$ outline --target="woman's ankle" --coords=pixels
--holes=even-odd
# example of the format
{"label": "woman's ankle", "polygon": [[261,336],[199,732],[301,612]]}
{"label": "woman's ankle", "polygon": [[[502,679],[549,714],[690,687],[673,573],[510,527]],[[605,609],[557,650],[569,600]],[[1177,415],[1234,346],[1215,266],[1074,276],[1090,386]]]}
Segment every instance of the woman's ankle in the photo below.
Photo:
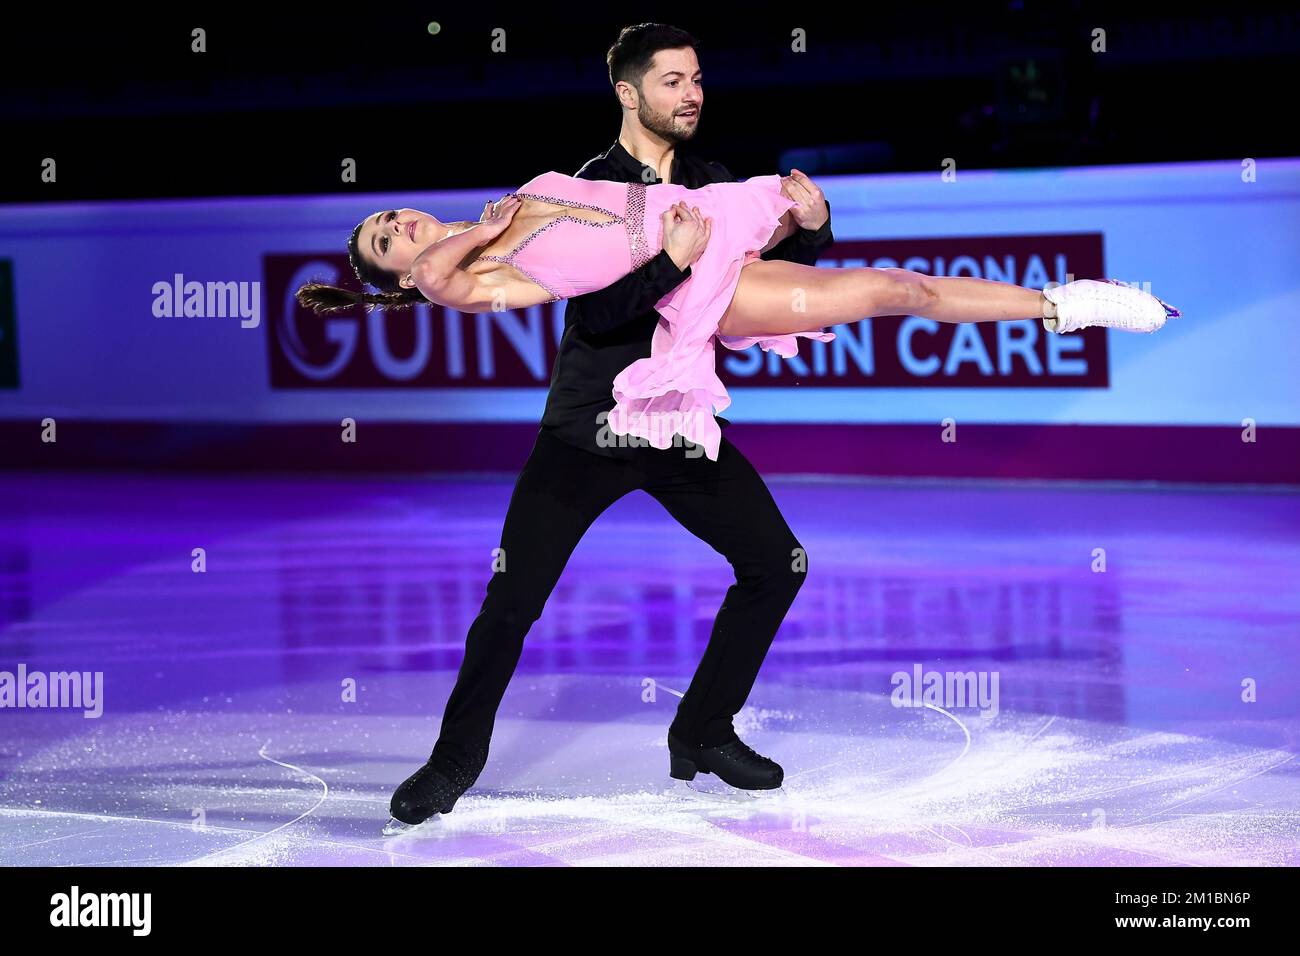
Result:
{"label": "woman's ankle", "polygon": [[1042,293],[1040,293],[1040,304],[1042,317],[1044,328],[1050,331],[1057,331],[1057,314],[1056,305]]}

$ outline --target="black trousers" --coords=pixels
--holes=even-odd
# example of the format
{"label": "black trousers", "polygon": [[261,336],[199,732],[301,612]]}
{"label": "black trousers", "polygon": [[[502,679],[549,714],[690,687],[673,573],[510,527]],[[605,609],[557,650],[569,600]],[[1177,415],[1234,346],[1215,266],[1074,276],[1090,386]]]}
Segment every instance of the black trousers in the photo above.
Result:
{"label": "black trousers", "polygon": [[518,662],[527,632],[539,617],[577,543],[598,516],[623,495],[640,488],[656,498],[681,525],[714,548],[732,565],[736,578],[718,612],[705,653],[668,729],[687,742],[713,747],[736,737],[731,718],[743,707],[771,643],[806,576],[807,559],[763,481],[748,460],[723,436],[716,463],[697,450],[690,458],[685,447],[641,448],[633,459],[614,458],[577,448],[542,429],[514,488],[501,535],[506,570],[492,573],[481,608],[468,633],[465,655],[430,759],[475,780],[485,764],[497,710]]}

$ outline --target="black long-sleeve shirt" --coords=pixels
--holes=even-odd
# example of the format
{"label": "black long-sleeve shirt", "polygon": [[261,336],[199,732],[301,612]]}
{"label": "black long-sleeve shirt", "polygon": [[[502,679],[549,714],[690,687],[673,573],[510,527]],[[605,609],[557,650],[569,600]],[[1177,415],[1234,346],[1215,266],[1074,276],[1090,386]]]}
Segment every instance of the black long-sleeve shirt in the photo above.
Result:
{"label": "black long-sleeve shirt", "polygon": [[[642,451],[629,443],[637,439],[606,433],[606,447],[596,442],[604,420],[599,414],[614,408],[613,381],[619,372],[638,359],[650,357],[653,332],[660,317],[653,305],[688,278],[692,268],[681,270],[663,250],[644,264],[605,288],[566,300],[565,329],[558,350],[541,425],[559,439],[590,451],[614,457],[628,457]],[[653,169],[638,161],[617,140],[606,153],[589,161],[574,175],[589,180],[660,183]],[[763,254],[762,259],[781,259],[813,266],[820,252],[833,241],[829,217],[819,230],[800,229]],[[713,183],[736,181],[724,165],[683,154],[680,147],[674,153],[670,182],[692,189]],[[724,417],[714,416],[722,428],[730,424]],[[622,440],[628,444],[608,444]]]}

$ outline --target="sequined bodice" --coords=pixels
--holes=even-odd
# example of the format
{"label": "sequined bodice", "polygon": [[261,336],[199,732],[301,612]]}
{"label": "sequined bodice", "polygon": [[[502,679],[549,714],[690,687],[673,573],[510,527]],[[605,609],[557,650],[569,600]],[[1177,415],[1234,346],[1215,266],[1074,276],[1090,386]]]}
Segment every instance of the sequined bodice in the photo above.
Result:
{"label": "sequined bodice", "polygon": [[543,202],[602,213],[609,218],[599,221],[564,213],[531,232],[506,255],[484,255],[475,260],[494,261],[510,265],[552,295],[550,302],[600,289],[647,262],[653,256],[644,231],[645,184],[580,179],[551,171],[534,178],[511,195]]}

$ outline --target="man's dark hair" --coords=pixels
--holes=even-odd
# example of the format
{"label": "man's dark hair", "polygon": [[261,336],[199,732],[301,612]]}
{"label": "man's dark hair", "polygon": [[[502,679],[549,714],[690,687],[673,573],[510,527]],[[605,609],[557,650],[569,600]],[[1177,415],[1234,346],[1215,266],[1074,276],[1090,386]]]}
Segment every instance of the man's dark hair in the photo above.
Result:
{"label": "man's dark hair", "polygon": [[655,54],[661,50],[687,47],[697,49],[700,41],[685,31],[669,25],[657,23],[642,23],[623,28],[606,57],[611,85],[615,86],[619,81],[627,81],[642,94],[642,79],[651,66]]}

